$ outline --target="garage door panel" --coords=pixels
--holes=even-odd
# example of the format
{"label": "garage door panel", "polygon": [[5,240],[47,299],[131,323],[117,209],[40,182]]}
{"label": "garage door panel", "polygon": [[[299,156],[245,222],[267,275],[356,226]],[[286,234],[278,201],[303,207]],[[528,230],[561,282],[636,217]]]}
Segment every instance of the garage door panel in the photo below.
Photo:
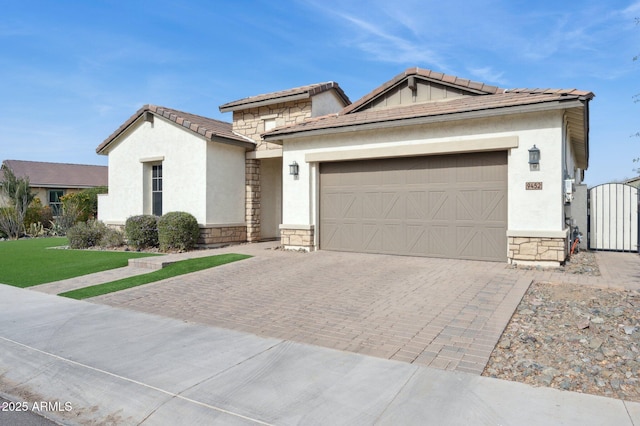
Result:
{"label": "garage door panel", "polygon": [[387,192],[382,194],[383,203],[383,207],[382,218],[389,220],[402,220],[405,216],[405,194],[400,193],[396,192]]}
{"label": "garage door panel", "polygon": [[382,194],[379,192],[369,192],[371,191],[363,193],[363,219],[376,219],[382,215],[383,207]]}
{"label": "garage door panel", "polygon": [[379,225],[375,223],[363,223],[362,228],[363,242],[362,247],[364,247],[364,251],[376,252],[380,252],[384,247],[382,234]]}
{"label": "garage door panel", "polygon": [[[507,183],[507,152],[498,152],[360,161],[320,164],[320,224],[319,236],[321,249],[475,259],[504,261],[506,257]],[[344,233],[340,238],[335,237],[336,232]]]}
{"label": "garage door panel", "polygon": [[340,211],[342,212],[341,217],[348,219],[360,219],[362,216],[362,208],[361,204],[362,200],[361,196],[358,194],[352,193],[348,193],[341,196],[341,206]]}
{"label": "garage door panel", "polygon": [[507,211],[506,196],[504,193],[497,191],[483,191],[483,196],[481,210],[483,213],[482,220],[495,222],[506,223],[507,217]]}

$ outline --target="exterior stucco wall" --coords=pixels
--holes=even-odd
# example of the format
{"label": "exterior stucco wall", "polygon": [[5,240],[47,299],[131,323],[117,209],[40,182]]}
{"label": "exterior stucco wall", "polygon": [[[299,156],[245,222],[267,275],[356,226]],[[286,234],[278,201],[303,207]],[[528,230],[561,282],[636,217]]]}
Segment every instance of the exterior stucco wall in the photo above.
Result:
{"label": "exterior stucco wall", "polygon": [[[552,111],[483,119],[474,119],[456,122],[429,124],[404,127],[302,138],[283,141],[283,164],[287,165],[295,161],[299,164],[299,175],[296,179],[285,174],[283,180],[283,227],[298,225],[313,225],[317,227],[319,163],[306,163],[305,156],[310,153],[416,145],[515,136],[518,140],[518,147],[508,150],[508,229],[518,231],[536,231],[536,235],[563,233],[564,228],[563,205],[563,168],[562,161],[563,117],[560,111]],[[529,171],[528,150],[535,144],[541,151],[540,171]],[[525,190],[526,182],[542,182],[543,190]]]}
{"label": "exterior stucco wall", "polygon": [[[244,225],[245,219],[245,148],[218,143],[207,143],[206,187],[200,197],[206,193],[206,224]],[[195,173],[199,169],[193,169]]]}
{"label": "exterior stucco wall", "polygon": [[[261,193],[260,219],[261,233],[261,239],[276,238],[280,236],[279,224],[281,224],[282,210],[282,189],[283,169],[282,158],[274,158],[272,159],[262,159],[260,167]],[[286,174],[288,177],[288,169]]]}
{"label": "exterior stucco wall", "polygon": [[337,112],[344,108],[344,104],[334,90],[330,90],[318,94],[312,97],[312,105],[311,116],[316,117]]}
{"label": "exterior stucco wall", "polygon": [[110,224],[122,224],[132,215],[150,213],[150,209],[145,209],[145,173],[149,172],[145,164],[162,159],[163,171],[163,212],[176,211],[185,211],[194,215],[199,223],[206,223],[206,176],[202,171],[206,170],[207,149],[205,141],[156,116],[155,123],[141,122],[133,126],[109,152],[109,193],[99,197],[98,215],[100,220]]}
{"label": "exterior stucco wall", "polygon": [[[49,190],[63,190],[65,195],[76,193],[81,191],[86,188],[71,188],[61,187],[51,188],[35,187],[31,187],[31,190],[35,195],[41,202],[43,206],[49,206]],[[0,207],[6,207],[8,204],[8,200],[4,199],[5,198],[0,194]]]}

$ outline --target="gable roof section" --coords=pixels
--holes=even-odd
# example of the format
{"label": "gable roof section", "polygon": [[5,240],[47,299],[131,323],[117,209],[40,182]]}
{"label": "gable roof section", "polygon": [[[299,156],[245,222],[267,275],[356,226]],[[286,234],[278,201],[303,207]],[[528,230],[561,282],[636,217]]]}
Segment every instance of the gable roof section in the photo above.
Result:
{"label": "gable roof section", "polygon": [[403,120],[408,124],[413,124],[414,120],[425,119],[424,121],[443,121],[463,118],[459,115],[466,113],[478,113],[483,112],[494,115],[510,112],[516,107],[534,107],[538,106],[544,109],[574,101],[580,102],[591,99],[594,95],[589,92],[570,90],[550,92],[535,89],[528,91],[521,90],[517,92],[510,91],[493,95],[458,98],[448,101],[416,104],[383,109],[369,110],[353,113],[338,113],[310,119],[298,124],[286,127],[281,127],[266,133],[264,137],[271,140],[306,132],[334,129],[345,129],[357,126],[383,124],[387,126]]}
{"label": "gable roof section", "polygon": [[425,69],[414,67],[406,70],[383,84],[350,105],[344,108],[342,113],[346,114],[362,110],[373,101],[399,85],[410,77],[415,77],[428,82],[431,82],[458,89],[471,95],[481,95],[503,93],[504,89],[478,82]]}
{"label": "gable roof section", "polygon": [[[589,150],[589,114],[588,103],[595,96],[592,92],[570,89],[505,89],[426,70],[416,68],[405,71],[338,113],[309,119],[294,125],[277,128],[262,135],[265,141],[280,143],[284,139],[302,136],[384,128],[438,122],[558,109],[564,109],[578,166],[584,170],[588,168]],[[366,109],[366,106],[377,99],[412,75],[455,87],[456,89],[468,92],[469,96],[381,108]]]}
{"label": "gable roof section", "polygon": [[232,124],[225,122],[160,106],[150,105],[144,105],[96,148],[97,154],[108,154],[108,148],[116,139],[136,122],[143,117],[145,113],[150,113],[156,116],[161,117],[209,141],[214,141],[243,146],[246,148],[253,148],[256,144],[249,139],[232,131]]}
{"label": "gable roof section", "polygon": [[345,105],[350,105],[350,100],[337,83],[332,82],[320,83],[298,87],[281,91],[264,94],[245,98],[227,103],[220,106],[219,111],[224,112],[233,111],[286,102],[302,99],[307,99],[317,94],[334,89]]}
{"label": "gable roof section", "polygon": [[20,178],[29,177],[30,187],[81,188],[87,188],[101,186],[107,186],[108,182],[108,170],[107,166],[44,162],[13,160],[4,160],[2,165],[12,170],[16,177]]}

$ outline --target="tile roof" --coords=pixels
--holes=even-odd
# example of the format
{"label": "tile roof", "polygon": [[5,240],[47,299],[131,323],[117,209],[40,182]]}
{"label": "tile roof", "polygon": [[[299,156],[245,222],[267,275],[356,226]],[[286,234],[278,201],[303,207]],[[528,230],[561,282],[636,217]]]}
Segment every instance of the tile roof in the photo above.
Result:
{"label": "tile roof", "polygon": [[87,165],[60,163],[28,161],[14,160],[5,160],[2,164],[12,170],[16,176],[20,178],[28,176],[32,187],[86,188],[88,187],[107,186],[108,182],[108,166]]}
{"label": "tile roof", "polygon": [[270,104],[289,101],[292,98],[298,99],[298,97],[307,98],[329,90],[334,89],[341,98],[346,106],[351,101],[337,83],[331,82],[320,83],[298,87],[281,91],[258,95],[241,99],[224,104],[219,107],[221,112],[226,112],[241,109],[251,108],[256,104]]}
{"label": "tile roof", "polygon": [[105,149],[121,134],[128,128],[146,112],[150,112],[157,116],[162,117],[179,125],[190,131],[203,137],[208,140],[213,140],[219,138],[227,140],[231,143],[240,144],[250,148],[256,144],[249,139],[232,131],[232,124],[230,123],[160,106],[152,105],[144,105],[96,148],[96,152],[100,154],[106,154]]}
{"label": "tile roof", "polygon": [[357,110],[362,106],[371,100],[395,86],[410,76],[418,76],[424,79],[467,91],[471,94],[495,94],[504,92],[504,89],[483,83],[457,77],[450,75],[416,67],[407,69],[390,80],[386,82],[350,105],[344,108],[343,113],[349,113]]}
{"label": "tile roof", "polygon": [[349,113],[344,110],[337,114],[332,114],[306,120],[299,124],[275,129],[265,134],[264,137],[273,140],[280,136],[315,130],[338,128],[374,123],[389,122],[427,117],[446,116],[477,111],[492,110],[498,111],[506,108],[539,104],[546,104],[576,100],[590,100],[594,95],[590,92],[578,91],[574,89],[562,90],[519,89],[515,91],[504,91],[485,95],[464,97],[443,101],[419,103],[391,108],[365,110],[358,112]]}

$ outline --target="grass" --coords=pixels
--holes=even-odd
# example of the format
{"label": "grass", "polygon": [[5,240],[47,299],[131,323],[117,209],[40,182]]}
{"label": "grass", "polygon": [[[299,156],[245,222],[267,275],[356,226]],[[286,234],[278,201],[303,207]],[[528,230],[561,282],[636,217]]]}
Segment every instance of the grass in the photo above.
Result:
{"label": "grass", "polygon": [[128,264],[128,259],[153,255],[149,253],[127,252],[112,252],[92,250],[74,250],[52,249],[50,247],[64,246],[68,244],[67,238],[39,238],[0,242],[0,283],[7,284],[22,288],[84,275],[125,266]]}
{"label": "grass", "polygon": [[131,277],[107,283],[101,284],[61,293],[58,295],[79,300],[106,294],[138,286],[157,281],[226,264],[252,257],[248,255],[236,254],[232,253],[185,260],[173,263],[162,269],[145,274]]}

